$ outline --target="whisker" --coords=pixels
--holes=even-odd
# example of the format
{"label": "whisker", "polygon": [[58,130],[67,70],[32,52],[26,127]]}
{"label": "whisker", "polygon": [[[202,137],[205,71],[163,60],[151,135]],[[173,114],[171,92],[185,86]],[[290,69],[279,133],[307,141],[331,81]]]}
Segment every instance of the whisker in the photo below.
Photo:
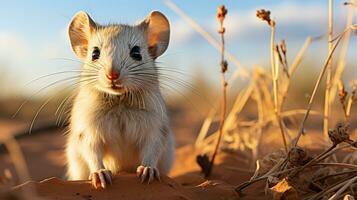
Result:
{"label": "whisker", "polygon": [[[168,84],[164,83],[163,83],[158,86],[164,89],[167,89],[177,93],[178,94],[185,98],[186,100],[190,102],[189,98],[181,92],[172,86]],[[151,81],[146,79],[142,79],[138,77],[132,77],[132,79],[136,79],[134,80],[142,84],[143,85],[150,83],[152,83]]]}
{"label": "whisker", "polygon": [[92,69],[100,70],[100,68],[95,65],[94,64],[82,61],[69,58],[54,58],[54,60],[62,60],[75,62],[87,65],[88,66],[94,68]]}
{"label": "whisker", "polygon": [[128,70],[128,71],[136,69],[141,66],[147,64],[151,62],[151,60],[148,60],[150,61],[140,63],[136,65],[133,66],[134,63],[135,65],[135,61],[133,64],[126,67]]}
{"label": "whisker", "polygon": [[[64,114],[68,113],[68,111],[65,112],[64,110],[66,106],[66,105],[68,102],[68,100],[76,96],[77,93],[73,92],[72,94],[67,95],[67,97],[63,100],[62,101],[56,110],[55,115],[55,117],[58,113],[58,116],[56,122],[57,125],[62,126],[61,123],[61,119]],[[89,82],[84,85],[85,86],[92,83],[93,82]],[[89,81],[92,79],[88,79],[84,81],[81,82]],[[63,123],[67,120],[66,119],[62,121],[64,122]],[[96,79],[92,80],[95,81],[95,80]],[[69,111],[71,110],[69,109],[68,109]],[[83,87],[82,85],[81,87]]]}
{"label": "whisker", "polygon": [[22,103],[12,117],[12,118],[16,117],[16,116],[21,110],[25,104],[29,102],[29,100],[35,96],[36,95],[37,95],[44,90],[57,84],[68,81],[74,80],[78,78],[82,77],[84,76],[78,75],[76,76],[70,77],[63,79],[58,80],[47,85],[41,88],[34,93],[28,98],[22,102]]}
{"label": "whisker", "polygon": [[28,85],[41,79],[48,77],[57,75],[62,74],[70,73],[83,72],[87,72],[85,73],[81,73],[84,75],[92,75],[90,74],[96,75],[97,73],[96,71],[92,71],[76,70],[71,70],[69,71],[62,71],[49,74],[44,75],[34,79],[25,84],[26,85]]}
{"label": "whisker", "polygon": [[[34,126],[35,121],[40,113],[43,109],[52,99],[56,97],[57,96],[53,96],[49,98],[39,107],[39,108],[34,117],[30,125],[29,132],[31,134],[33,126]],[[71,87],[73,86],[82,82],[89,81],[87,80],[82,80],[84,81],[79,81],[71,85],[70,86],[70,87],[66,87],[61,89],[60,91],[62,91],[66,90]],[[92,80],[92,82],[96,81],[97,80]]]}
{"label": "whisker", "polygon": [[56,115],[58,116],[56,122],[57,125],[60,125],[61,120],[63,111],[66,103],[67,103],[68,100],[76,95],[76,93],[72,93],[74,94],[67,95],[67,97],[62,100],[55,112],[55,117]]}
{"label": "whisker", "polygon": [[152,78],[159,79],[159,82],[166,81],[168,81],[177,84],[177,85],[182,87],[186,89],[189,89],[193,92],[200,96],[201,95],[199,91],[191,84],[184,80],[177,77],[171,77],[170,75],[158,73],[159,77],[156,75],[152,73],[148,72],[138,72],[136,73],[132,73],[129,75],[137,76],[141,76],[145,78]]}
{"label": "whisker", "polygon": [[[183,93],[174,87],[173,84],[175,84],[177,85],[178,83],[174,81],[168,81],[170,80],[165,81],[161,80],[159,84],[156,78],[155,79],[148,77],[141,77],[136,75],[134,76],[129,76],[131,75],[127,76],[132,80],[138,83],[143,87],[154,86],[158,85],[161,89],[168,90],[180,95],[181,96],[188,102],[193,106],[194,106],[194,103]],[[192,91],[193,93],[199,97],[203,97],[202,96],[199,92]],[[208,101],[207,103],[211,105],[210,101],[209,103]],[[184,87],[182,84],[181,87]],[[178,86],[180,86],[179,84]]]}

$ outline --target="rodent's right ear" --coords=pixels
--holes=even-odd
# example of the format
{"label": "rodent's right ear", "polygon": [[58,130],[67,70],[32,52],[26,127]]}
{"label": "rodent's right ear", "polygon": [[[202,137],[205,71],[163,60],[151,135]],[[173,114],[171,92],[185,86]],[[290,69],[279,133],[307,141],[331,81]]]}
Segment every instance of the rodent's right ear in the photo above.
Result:
{"label": "rodent's right ear", "polygon": [[81,59],[85,59],[87,53],[89,40],[91,35],[95,30],[97,26],[96,24],[85,11],[80,11],[75,15],[70,23],[68,28],[68,32],[72,48],[76,55]]}

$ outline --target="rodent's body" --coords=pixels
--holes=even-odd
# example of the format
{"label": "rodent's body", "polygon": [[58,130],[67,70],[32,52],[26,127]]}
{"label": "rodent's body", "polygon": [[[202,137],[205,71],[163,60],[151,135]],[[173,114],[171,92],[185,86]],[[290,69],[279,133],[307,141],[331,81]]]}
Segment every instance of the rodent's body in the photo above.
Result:
{"label": "rodent's body", "polygon": [[[69,135],[67,144],[68,170],[69,178],[74,180],[87,179],[90,174],[90,170],[86,160],[94,158],[87,158],[102,156],[103,160],[103,167],[114,173],[123,171],[128,172],[136,172],[136,168],[140,165],[145,154],[153,154],[151,160],[157,159],[157,166],[159,171],[164,174],[167,174],[171,166],[174,155],[174,143],[165,110],[161,111],[161,109],[165,109],[163,99],[158,99],[154,96],[144,98],[159,101],[161,108],[156,106],[158,102],[146,102],[146,109],[142,109],[129,107],[117,97],[112,99],[105,99],[105,95],[86,90],[80,90],[74,102],[71,120],[71,131]],[[156,96],[158,94],[146,94]]]}
{"label": "rodent's body", "polygon": [[90,179],[96,188],[101,187],[105,188],[111,181],[112,173],[129,172],[136,172],[143,182],[151,182],[154,178],[159,179],[159,173],[167,174],[172,164],[174,155],[174,141],[168,118],[164,101],[159,86],[159,76],[160,70],[155,63],[155,59],[167,49],[170,30],[168,21],[162,13],[154,11],[140,24],[131,26],[118,24],[103,26],[96,24],[85,12],[79,12],[70,23],[69,32],[72,49],[83,64],[79,84],[79,89],[73,104],[66,150],[68,165],[68,177],[73,180]]}

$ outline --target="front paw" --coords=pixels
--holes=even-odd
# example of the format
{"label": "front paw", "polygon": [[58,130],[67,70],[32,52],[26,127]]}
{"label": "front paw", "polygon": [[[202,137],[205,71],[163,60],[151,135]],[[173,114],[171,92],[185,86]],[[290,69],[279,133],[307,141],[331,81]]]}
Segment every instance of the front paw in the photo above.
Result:
{"label": "front paw", "polygon": [[102,188],[106,188],[108,184],[109,185],[112,185],[112,174],[110,170],[102,169],[99,170],[90,174],[89,178],[91,181],[93,186],[97,189],[101,187]]}
{"label": "front paw", "polygon": [[137,171],[137,176],[141,179],[141,183],[147,182],[148,183],[152,182],[154,179],[158,179],[156,180],[160,181],[160,175],[158,169],[154,167],[146,167],[141,165],[141,166],[138,167],[136,173]]}

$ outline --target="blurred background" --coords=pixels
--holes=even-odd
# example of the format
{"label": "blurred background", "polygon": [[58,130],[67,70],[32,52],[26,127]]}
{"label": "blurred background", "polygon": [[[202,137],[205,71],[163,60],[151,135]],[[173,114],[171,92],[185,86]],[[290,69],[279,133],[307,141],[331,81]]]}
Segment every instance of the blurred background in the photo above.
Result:
{"label": "blurred background", "polygon": [[[269,69],[270,49],[270,28],[255,17],[255,12],[259,9],[269,9],[277,25],[276,41],[286,40],[288,63],[294,59],[308,36],[317,38],[309,47],[293,79],[287,107],[301,108],[305,107],[319,71],[327,55],[328,13],[328,3],[324,0],[284,0],[228,1],[207,1],[203,0],[189,1],[102,1],[83,0],[73,1],[42,1],[38,0],[28,1],[15,0],[1,2],[0,13],[0,138],[16,137],[25,155],[31,177],[37,180],[52,176],[62,177],[65,172],[63,154],[65,138],[66,108],[60,109],[63,102],[73,91],[70,86],[74,81],[58,81],[67,77],[63,74],[47,75],[67,70],[73,70],[81,68],[71,49],[67,34],[68,23],[77,11],[83,10],[89,13],[94,20],[100,24],[113,23],[124,23],[131,24],[142,20],[153,10],[159,10],[167,16],[171,24],[171,42],[166,53],[158,59],[160,65],[177,69],[178,72],[171,75],[185,84],[175,84],[163,91],[166,96],[172,124],[177,137],[177,146],[193,143],[210,108],[217,105],[216,99],[220,94],[219,84],[220,60],[219,51],[208,42],[192,25],[193,20],[215,40],[219,41],[216,11],[218,5],[224,4],[229,11],[225,22],[226,32],[226,48],[241,64],[236,72],[236,66],[229,60],[228,78],[237,72],[237,77],[229,90],[230,103],[241,89],[248,85],[249,79],[243,72],[258,68]],[[357,74],[355,69],[357,60],[356,52],[350,49],[356,49],[357,45],[356,35],[352,34],[346,57],[346,70],[342,77],[347,87]],[[334,12],[335,36],[344,30],[349,9],[344,5],[344,1],[335,0]],[[14,172],[10,157],[3,145],[0,149],[0,174]],[[177,6],[189,18],[183,18],[172,6]],[[323,104],[316,103],[315,110],[322,110]],[[322,102],[324,95],[320,92],[317,102]],[[315,126],[319,126],[323,123],[319,118]],[[33,123],[32,134],[28,132]],[[245,116],[249,119],[249,109]],[[64,106],[70,107],[70,102]],[[12,116],[19,110],[16,116]]]}

